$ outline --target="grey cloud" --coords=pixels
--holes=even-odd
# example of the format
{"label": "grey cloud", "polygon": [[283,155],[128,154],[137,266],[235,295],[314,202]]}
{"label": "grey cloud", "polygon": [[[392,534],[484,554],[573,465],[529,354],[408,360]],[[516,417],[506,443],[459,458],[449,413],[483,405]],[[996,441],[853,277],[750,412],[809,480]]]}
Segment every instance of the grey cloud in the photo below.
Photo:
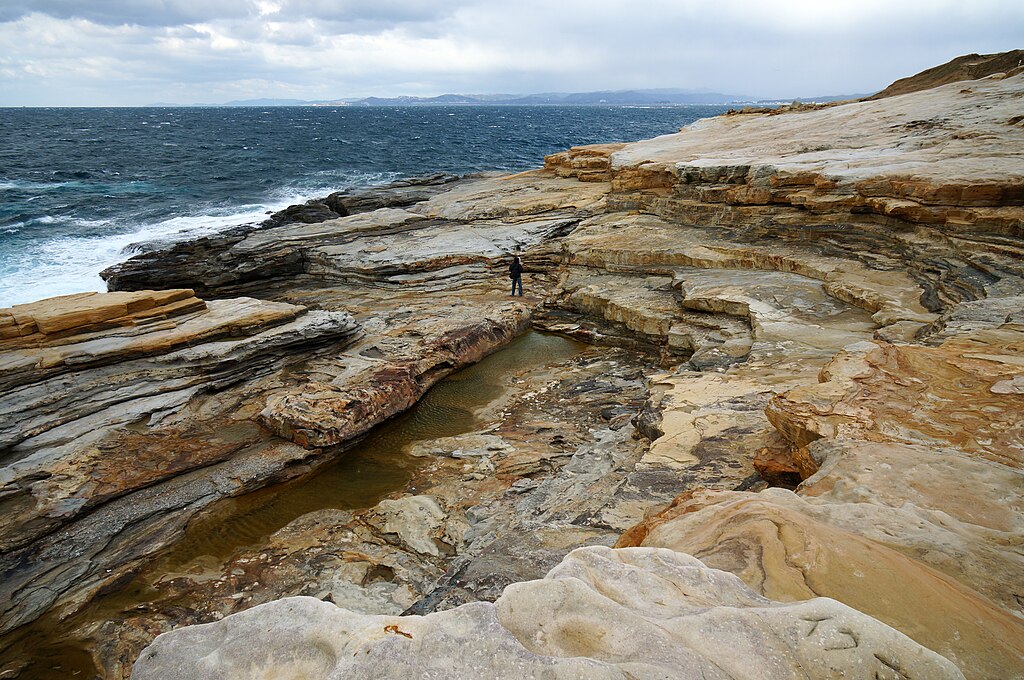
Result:
{"label": "grey cloud", "polygon": [[[5,0],[0,6],[0,22],[14,21],[34,13],[61,19],[81,19],[108,26],[130,25],[170,27],[226,19],[259,18],[263,17],[282,20],[320,19],[347,23],[359,27],[358,33],[395,24],[437,21],[448,16],[459,7],[466,4],[465,0],[442,0],[434,2],[420,2],[411,0],[272,0],[262,5],[255,0],[104,0],[97,2],[78,0]],[[278,11],[267,11],[276,6]]]}
{"label": "grey cloud", "polygon": [[[969,5],[943,0],[862,0],[766,4],[759,0],[633,0],[629,5],[619,0],[449,0],[442,2],[395,0],[135,1],[101,0],[1,0],[0,18],[33,12],[20,23],[0,26],[0,104],[143,104],[154,101],[211,102],[260,96],[317,99],[368,95],[564,91],[658,87],[706,88],[736,94],[779,97],[857,93],[877,90],[893,80],[967,52],[999,51],[1017,47],[1024,32],[1024,5],[1017,0],[975,0]],[[91,59],[103,65],[75,71],[75,63]],[[93,23],[70,23],[68,16],[87,18]]]}
{"label": "grey cloud", "polygon": [[356,21],[389,25],[409,23],[438,21],[448,17],[459,8],[471,4],[466,0],[437,0],[433,2],[420,2],[405,0],[282,0],[276,16],[284,18],[311,18],[342,22]]}
{"label": "grey cloud", "polygon": [[172,26],[226,18],[238,18],[253,14],[253,4],[248,0],[104,0],[100,3],[78,0],[7,0],[0,8],[0,22],[14,21],[34,13],[42,14],[60,19],[82,19],[104,25]]}

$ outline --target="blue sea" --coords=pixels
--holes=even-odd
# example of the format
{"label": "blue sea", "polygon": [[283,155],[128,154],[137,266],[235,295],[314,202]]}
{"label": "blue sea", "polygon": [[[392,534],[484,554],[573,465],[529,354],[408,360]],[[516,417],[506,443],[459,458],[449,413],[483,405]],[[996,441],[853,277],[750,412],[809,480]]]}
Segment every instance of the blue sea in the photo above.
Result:
{"label": "blue sea", "polygon": [[341,189],[368,186],[440,171],[459,174],[490,170],[518,171],[542,165],[544,155],[580,144],[636,140],[669,133],[700,118],[722,113],[726,106],[685,107],[407,107],[385,108],[308,107],[254,108],[102,108],[0,109],[0,307],[67,293],[106,289],[97,272],[129,257],[141,242],[190,238],[262,219],[266,213]]}

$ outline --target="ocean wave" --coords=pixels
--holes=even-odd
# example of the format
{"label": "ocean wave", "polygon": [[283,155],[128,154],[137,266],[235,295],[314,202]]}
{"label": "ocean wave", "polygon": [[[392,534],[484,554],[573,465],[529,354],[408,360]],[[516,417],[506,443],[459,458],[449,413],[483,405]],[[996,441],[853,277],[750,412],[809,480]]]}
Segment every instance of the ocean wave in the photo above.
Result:
{"label": "ocean wave", "polygon": [[25,180],[14,180],[0,179],[0,191],[7,190],[43,190],[60,188],[76,184],[76,182],[37,182]]}
{"label": "ocean wave", "polygon": [[321,198],[335,191],[357,188],[367,188],[383,185],[400,179],[405,175],[395,172],[361,172],[346,170],[323,170],[310,173],[292,183],[273,190],[268,194],[264,210],[274,213],[291,205],[300,204],[312,199]]}
{"label": "ocean wave", "polygon": [[285,208],[292,203],[282,201],[277,203],[240,205],[211,210],[202,214],[184,215],[170,218],[144,226],[133,231],[104,237],[116,251],[118,257],[106,264],[101,269],[116,263],[154,244],[166,244],[199,238],[216,234],[230,228],[261,221],[266,217],[267,213]]}
{"label": "ocean wave", "polygon": [[[164,243],[209,235],[227,228],[262,218],[264,210],[255,207],[251,210],[221,215],[198,215],[177,217],[118,233],[82,236],[64,236],[38,241],[20,249],[17,260],[0,261],[0,308],[53,296],[88,291],[103,291],[107,288],[99,275],[100,271],[129,257],[145,243]],[[79,227],[100,227],[110,225],[107,220],[75,220]]]}
{"label": "ocean wave", "polygon": [[109,225],[111,224],[111,220],[107,219],[94,219],[72,218],[66,221],[74,226],[90,228]]}
{"label": "ocean wave", "polygon": [[110,182],[93,182],[85,180],[73,180],[53,182],[41,181],[0,179],[0,191],[13,191],[33,193],[74,189],[93,193],[112,194],[135,193],[150,193],[156,191],[157,187],[150,183],[142,181]]}
{"label": "ocean wave", "polygon": [[55,217],[51,215],[43,215],[14,222],[5,226],[5,231],[2,233],[16,233],[24,228],[40,225],[49,225],[56,224],[62,227],[81,228],[92,229],[98,227],[109,226],[112,220],[104,219],[98,219],[94,220],[79,218]]}
{"label": "ocean wave", "polygon": [[329,170],[312,173],[293,186],[282,187],[270,193],[265,200],[255,203],[205,207],[202,212],[177,216],[145,224],[137,228],[114,231],[115,225],[109,220],[66,219],[46,216],[29,221],[60,224],[94,230],[101,228],[113,229],[108,234],[68,235],[38,241],[19,251],[17,260],[0,257],[0,308],[53,296],[88,291],[103,291],[107,288],[99,275],[100,271],[149,248],[212,235],[233,227],[262,221],[267,214],[324,195],[329,191],[360,186],[380,185],[399,178],[399,173]]}
{"label": "ocean wave", "polygon": [[400,179],[403,174],[395,172],[377,172],[342,170],[333,170],[322,170],[307,174],[303,179],[298,180],[297,184],[309,183],[311,179],[317,185],[308,187],[312,189],[321,189],[320,184],[326,180],[331,180],[330,185],[337,189],[343,189],[357,187],[368,187],[381,185]]}

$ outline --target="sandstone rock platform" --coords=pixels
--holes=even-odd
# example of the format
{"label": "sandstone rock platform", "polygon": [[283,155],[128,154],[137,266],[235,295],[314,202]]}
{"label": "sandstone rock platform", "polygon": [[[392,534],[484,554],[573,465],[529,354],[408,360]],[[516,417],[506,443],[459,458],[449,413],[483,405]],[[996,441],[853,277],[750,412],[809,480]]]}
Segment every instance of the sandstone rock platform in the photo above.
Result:
{"label": "sandstone rock platform", "polygon": [[[317,677],[374,677],[381,669],[490,677],[744,677],[755,667],[772,677],[933,677],[1024,678],[1024,549],[1021,542],[1024,271],[1024,133],[1018,113],[1024,74],[1009,72],[884,98],[812,110],[725,115],[655,140],[575,148],[548,158],[545,169],[362,196],[347,216],[264,225],[149,251],[104,273],[114,291],[1,311],[0,448],[5,630],[12,630],[49,611],[112,677],[126,677],[136,657],[138,677],[245,673],[245,667]],[[516,371],[462,432],[394,452],[411,470],[403,487],[359,508],[319,508],[226,555],[201,555],[165,575],[154,560],[192,524],[264,485],[308,474],[458,369],[502,347],[530,327],[586,341],[588,350]],[[135,575],[149,601],[118,612],[118,622],[89,620],[86,609]],[[527,297],[509,298],[504,269],[512,252],[525,256]]]}

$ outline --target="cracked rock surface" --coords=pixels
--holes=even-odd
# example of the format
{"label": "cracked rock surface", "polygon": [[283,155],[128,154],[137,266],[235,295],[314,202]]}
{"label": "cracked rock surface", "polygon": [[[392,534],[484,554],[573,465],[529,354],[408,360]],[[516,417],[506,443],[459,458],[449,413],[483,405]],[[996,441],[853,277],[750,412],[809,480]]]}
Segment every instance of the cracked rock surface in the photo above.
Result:
{"label": "cracked rock surface", "polygon": [[[0,673],[27,668],[13,651],[45,614],[45,634],[73,638],[108,678],[136,677],[371,677],[433,673],[440,677],[705,677],[1024,678],[1024,504],[1024,130],[1019,119],[1024,74],[1012,71],[895,96],[816,109],[722,116],[651,141],[575,148],[547,159],[546,168],[507,177],[437,178],[304,206],[262,226],[152,249],[105,272],[113,292],[0,310],[0,562],[4,575]],[[313,506],[230,547],[172,564],[163,558],[183,535],[301,488],[331,461],[369,462],[357,448],[448,376],[505,346],[531,328],[582,341],[564,354],[543,343],[529,362],[503,370],[472,413],[441,409],[443,428],[380,444],[401,479],[364,503]],[[526,297],[508,297],[507,263],[513,251],[524,256]],[[93,620],[88,607],[113,608]]]}

